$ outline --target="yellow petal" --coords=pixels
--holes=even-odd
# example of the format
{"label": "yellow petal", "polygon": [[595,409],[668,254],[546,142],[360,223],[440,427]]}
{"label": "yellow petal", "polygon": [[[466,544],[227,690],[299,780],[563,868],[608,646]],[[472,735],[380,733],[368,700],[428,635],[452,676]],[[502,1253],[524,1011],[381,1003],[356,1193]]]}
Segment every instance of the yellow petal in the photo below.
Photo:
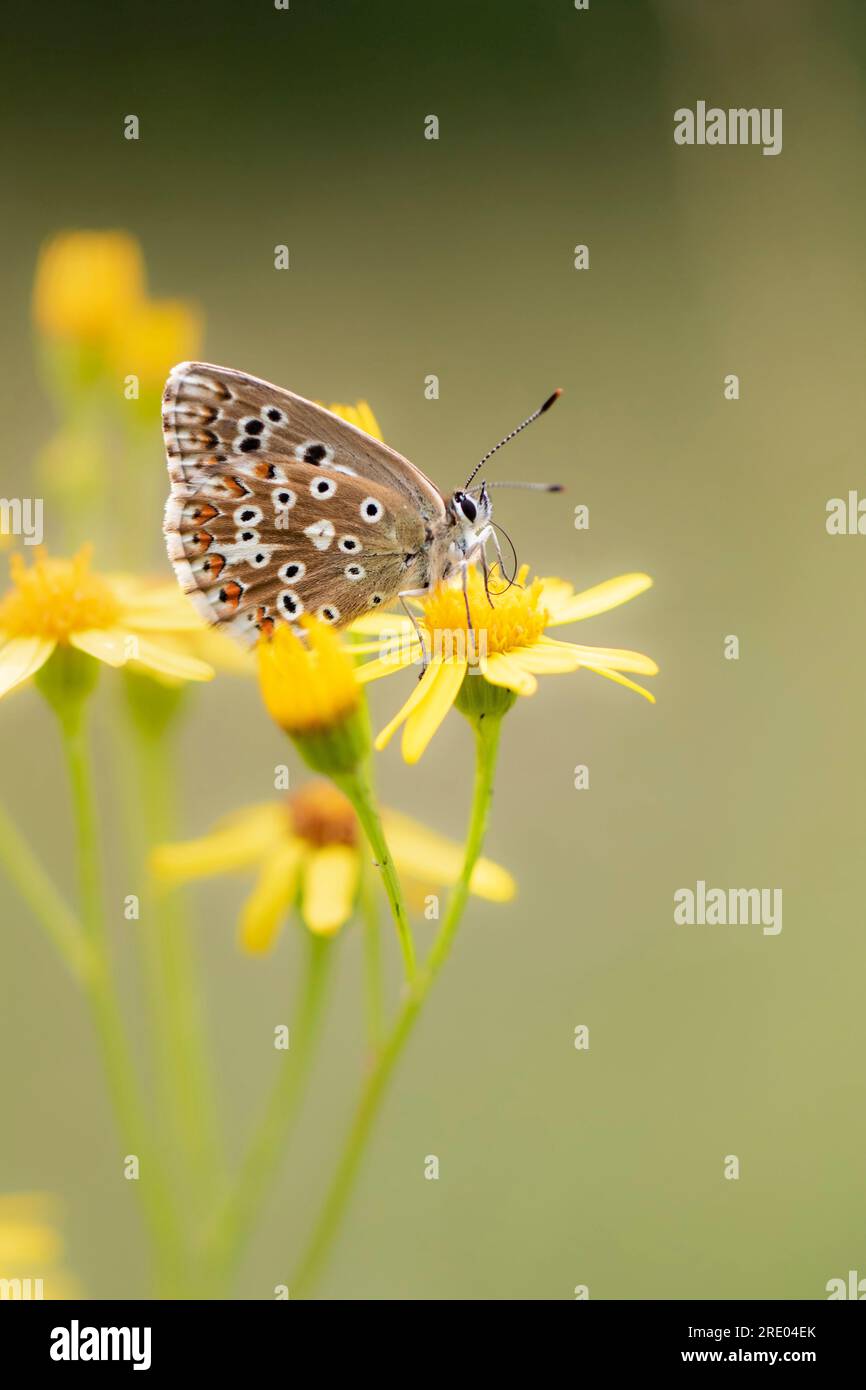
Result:
{"label": "yellow petal", "polygon": [[470,878],[470,892],[479,897],[495,903],[503,903],[512,900],[517,892],[517,883],[511,874],[503,867],[491,860],[483,857],[477,861]]}
{"label": "yellow petal", "polygon": [[381,653],[384,648],[393,642],[393,638],[377,638],[379,637],[364,641],[352,641],[348,648],[349,654],[357,656],[366,655],[377,654]]}
{"label": "yellow petal", "polygon": [[[459,879],[463,862],[463,847],[406,816],[387,809],[382,813],[385,832],[398,872],[423,884],[451,886]],[[506,902],[516,894],[516,882],[506,869],[487,859],[480,859],[476,865],[470,881],[470,892],[494,902]]]}
{"label": "yellow petal", "polygon": [[641,695],[651,703],[656,703],[654,695],[640,686],[613,670],[597,667],[587,669],[593,669],[594,673],[609,679],[623,686],[632,690]]}
{"label": "yellow petal", "polygon": [[410,647],[407,643],[401,646],[395,659],[394,653],[390,650],[384,655],[372,661],[363,663],[355,668],[356,679],[359,683],[364,684],[394,673],[412,664],[420,654],[419,646]]}
{"label": "yellow petal", "polygon": [[[426,696],[435,680],[442,662],[440,658],[433,658],[422,677],[414,687],[410,695],[394,717],[380,732],[375,739],[374,746],[379,752],[383,749],[400,726]],[[360,680],[362,672],[367,668],[361,667],[358,673]],[[376,662],[368,665],[375,666]]]}
{"label": "yellow petal", "polygon": [[512,653],[525,671],[537,674],[569,673],[579,668],[580,662],[570,644],[562,643],[557,644],[543,640],[528,647],[515,648]]}
{"label": "yellow petal", "polygon": [[301,917],[312,932],[323,935],[330,935],[337,931],[351,916],[357,890],[360,860],[358,850],[346,845],[331,845],[315,851],[309,856],[303,877],[301,905]]}
{"label": "yellow petal", "polygon": [[537,689],[537,681],[530,671],[525,668],[517,654],[513,653],[493,653],[488,659],[484,668],[484,677],[492,684],[510,689],[521,695],[532,695]]}
{"label": "yellow petal", "polygon": [[410,713],[404,729],[401,746],[403,759],[411,765],[418,761],[454,703],[467,671],[467,662],[455,660],[441,662],[435,679],[431,683],[425,696]]}
{"label": "yellow petal", "polygon": [[151,872],[163,881],[177,883],[233,871],[255,864],[273,852],[289,833],[285,811],[278,802],[270,802],[250,806],[217,825],[209,834],[192,840],[160,845],[153,849],[150,859]]}
{"label": "yellow petal", "polygon": [[260,954],[269,950],[275,942],[284,917],[296,894],[298,877],[303,857],[303,849],[298,841],[286,841],[268,854],[253,891],[243,906],[240,924],[240,942],[243,949],[252,954]]}
{"label": "yellow petal", "polygon": [[44,664],[52,654],[56,645],[54,639],[21,636],[9,639],[0,649],[0,696],[4,695],[34,675]]}
{"label": "yellow petal", "polygon": [[406,614],[396,614],[388,612],[371,611],[354,620],[349,629],[349,633],[357,633],[364,636],[384,637],[402,634],[414,634],[414,625]]}
{"label": "yellow petal", "polygon": [[122,608],[124,622],[131,626],[141,626],[150,629],[157,627],[165,631],[205,630],[206,624],[188,596],[174,583],[150,582],[126,573],[114,573],[107,577],[115,596]]}
{"label": "yellow petal", "polygon": [[349,423],[369,434],[379,441],[383,439],[380,427],[370,406],[365,400],[359,400],[355,405],[344,403],[328,403],[325,408],[344,419]]}
{"label": "yellow petal", "polygon": [[540,578],[541,588],[539,602],[539,607],[544,608],[551,612],[562,604],[574,594],[574,583],[553,577]]}
{"label": "yellow petal", "polygon": [[118,628],[98,628],[71,634],[69,640],[72,646],[99,660],[114,667],[119,667],[125,664],[136,647],[138,639],[126,630]]}
{"label": "yellow petal", "polygon": [[49,334],[86,342],[102,343],[145,295],[145,271],[142,253],[138,243],[125,232],[66,231],[57,234],[40,249],[33,298],[34,317],[40,330]]}
{"label": "yellow petal", "polygon": [[357,407],[360,428],[379,441],[383,440],[381,429],[371,408],[366,400],[358,400]]}
{"label": "yellow petal", "polygon": [[137,650],[131,660],[138,665],[173,679],[196,681],[211,681],[215,674],[214,668],[197,657],[178,650],[168,645],[163,645],[146,638],[136,635],[134,639],[137,645]]}
{"label": "yellow petal", "polygon": [[642,573],[630,573],[616,577],[575,595],[558,598],[554,594],[552,604],[546,604],[550,612],[550,627],[574,621],[585,619],[607,611],[630,600],[646,590],[652,585],[651,577]]}
{"label": "yellow petal", "polygon": [[143,391],[160,390],[173,363],[198,358],[203,336],[202,314],[194,303],[169,299],[144,299],[130,311],[120,316],[111,337],[110,347],[113,364],[118,372],[129,370],[138,376]]}
{"label": "yellow petal", "polygon": [[180,632],[201,632],[205,631],[203,619],[193,606],[187,603],[185,608],[162,601],[140,600],[124,604],[123,617],[130,628],[141,631]]}
{"label": "yellow petal", "polygon": [[74,633],[69,637],[70,645],[114,667],[120,667],[129,662],[175,680],[210,681],[216,674],[210,665],[170,644],[163,645],[139,634],[120,628],[103,628]]}
{"label": "yellow petal", "polygon": [[657,675],[659,669],[655,661],[647,655],[626,649],[613,649],[583,646],[576,644],[551,641],[549,645],[552,650],[569,651],[574,654],[579,665],[595,669],[606,668],[630,671],[650,675]]}
{"label": "yellow petal", "polygon": [[365,641],[353,641],[347,649],[350,655],[360,656],[376,654],[384,657],[389,653],[393,654],[402,653],[404,648],[412,648],[410,655],[412,659],[417,655],[420,645],[413,633],[408,633],[376,638]]}

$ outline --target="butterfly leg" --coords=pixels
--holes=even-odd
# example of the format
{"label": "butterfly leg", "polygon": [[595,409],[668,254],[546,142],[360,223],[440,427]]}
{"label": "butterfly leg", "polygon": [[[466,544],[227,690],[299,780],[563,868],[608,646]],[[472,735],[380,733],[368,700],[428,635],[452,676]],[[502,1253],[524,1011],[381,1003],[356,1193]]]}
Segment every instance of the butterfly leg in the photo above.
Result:
{"label": "butterfly leg", "polygon": [[489,587],[489,580],[491,569],[487,561],[486,551],[482,548],[480,552],[481,563],[484,582],[485,592],[489,606],[494,607]]}
{"label": "butterfly leg", "polygon": [[419,624],[416,616],[407,605],[403,594],[399,594],[398,597],[404,612],[409,618],[412,624],[420,646],[422,661],[422,668],[419,678],[425,673],[429,663],[429,657],[427,651],[425,636]]}
{"label": "butterfly leg", "polygon": [[465,558],[461,561],[462,577],[462,584],[466,615],[468,633],[473,632],[473,627],[469,600],[468,591],[468,580],[469,560]]}

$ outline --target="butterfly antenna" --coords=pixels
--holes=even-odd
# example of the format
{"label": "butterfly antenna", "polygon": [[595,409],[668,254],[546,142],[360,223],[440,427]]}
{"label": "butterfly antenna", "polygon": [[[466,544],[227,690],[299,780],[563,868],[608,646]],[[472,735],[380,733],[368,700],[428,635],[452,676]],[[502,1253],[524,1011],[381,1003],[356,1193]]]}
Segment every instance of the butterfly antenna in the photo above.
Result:
{"label": "butterfly antenna", "polygon": [[[489,490],[493,488],[510,488],[530,490],[553,493],[565,491],[564,485],[560,484],[526,481],[511,481],[495,479],[491,481],[487,481],[482,485]],[[481,490],[476,486],[475,488],[465,489],[473,493]]]}
{"label": "butterfly antenna", "polygon": [[557,388],[555,392],[536,410],[501,440],[487,453],[483,457],[472,471],[464,487],[466,489],[489,458],[548,410],[561,395],[561,389]]}

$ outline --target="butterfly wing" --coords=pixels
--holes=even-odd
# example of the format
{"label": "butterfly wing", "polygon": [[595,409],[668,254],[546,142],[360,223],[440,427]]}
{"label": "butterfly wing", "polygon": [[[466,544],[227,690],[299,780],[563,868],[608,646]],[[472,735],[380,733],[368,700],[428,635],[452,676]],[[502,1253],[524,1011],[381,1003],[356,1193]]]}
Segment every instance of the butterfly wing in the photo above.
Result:
{"label": "butterfly wing", "polygon": [[447,514],[440,492],[419,470],[381,442],[314,403],[245,374],[203,363],[187,363],[173,369],[164,394],[163,422],[171,488],[165,520],[168,551],[180,583],[211,622],[226,624],[232,634],[250,643],[280,620],[293,622],[305,611],[340,626],[408,588],[424,588],[429,578],[429,544]]}

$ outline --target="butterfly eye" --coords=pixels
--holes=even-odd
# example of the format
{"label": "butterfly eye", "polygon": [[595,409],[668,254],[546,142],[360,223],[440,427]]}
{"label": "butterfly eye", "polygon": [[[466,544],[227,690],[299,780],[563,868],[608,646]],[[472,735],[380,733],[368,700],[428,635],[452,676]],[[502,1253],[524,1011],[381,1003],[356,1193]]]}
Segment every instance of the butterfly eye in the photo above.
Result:
{"label": "butterfly eye", "polygon": [[382,505],[374,498],[368,497],[362,501],[360,508],[360,513],[362,517],[366,522],[371,523],[378,521],[382,516],[384,512]]}
{"label": "butterfly eye", "polygon": [[306,569],[304,562],[289,562],[280,569],[279,573],[281,579],[287,582],[298,580],[304,577]]}
{"label": "butterfly eye", "polygon": [[465,518],[470,522],[474,522],[477,517],[477,508],[475,502],[464,494],[460,499],[460,508]]}

